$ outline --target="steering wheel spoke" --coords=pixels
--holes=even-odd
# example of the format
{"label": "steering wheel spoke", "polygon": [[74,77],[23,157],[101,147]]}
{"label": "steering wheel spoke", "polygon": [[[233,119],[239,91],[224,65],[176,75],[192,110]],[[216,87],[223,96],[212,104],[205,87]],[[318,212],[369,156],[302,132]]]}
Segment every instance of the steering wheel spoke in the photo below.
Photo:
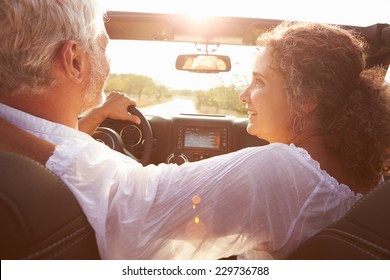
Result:
{"label": "steering wheel spoke", "polygon": [[137,125],[132,123],[129,126],[138,127],[141,132],[142,136],[141,143],[135,147],[128,149],[125,144],[120,134],[115,131],[114,129],[105,127],[105,121],[102,126],[97,129],[93,135],[93,138],[105,144],[111,148],[124,154],[136,160],[142,164],[147,165],[150,159],[152,150],[153,140],[153,135],[151,127],[149,123],[143,114],[134,106],[129,106],[128,111],[132,114],[138,116],[141,120],[141,124]]}

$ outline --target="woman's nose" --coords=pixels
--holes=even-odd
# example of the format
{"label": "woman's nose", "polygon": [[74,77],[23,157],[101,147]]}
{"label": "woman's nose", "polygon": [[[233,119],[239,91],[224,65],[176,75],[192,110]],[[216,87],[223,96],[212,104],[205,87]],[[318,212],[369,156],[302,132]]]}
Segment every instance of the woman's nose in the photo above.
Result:
{"label": "woman's nose", "polygon": [[242,102],[247,103],[249,100],[249,87],[248,87],[240,93],[239,97]]}

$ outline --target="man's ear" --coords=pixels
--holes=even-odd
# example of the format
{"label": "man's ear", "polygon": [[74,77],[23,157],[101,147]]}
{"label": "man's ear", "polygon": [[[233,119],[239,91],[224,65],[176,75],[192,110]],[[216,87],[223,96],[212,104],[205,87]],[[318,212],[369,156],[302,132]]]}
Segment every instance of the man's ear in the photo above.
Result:
{"label": "man's ear", "polygon": [[60,60],[65,72],[66,76],[71,80],[76,83],[81,83],[84,76],[85,66],[84,62],[86,58],[85,54],[80,48],[77,42],[73,40],[65,42],[61,49],[60,56]]}

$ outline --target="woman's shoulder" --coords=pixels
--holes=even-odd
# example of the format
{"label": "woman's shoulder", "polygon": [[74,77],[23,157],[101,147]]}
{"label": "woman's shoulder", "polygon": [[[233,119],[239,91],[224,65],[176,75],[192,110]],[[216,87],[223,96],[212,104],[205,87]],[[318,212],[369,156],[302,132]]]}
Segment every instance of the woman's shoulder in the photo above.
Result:
{"label": "woman's shoulder", "polygon": [[297,158],[307,160],[311,160],[311,157],[308,152],[304,149],[294,146],[296,145],[290,144],[290,145],[282,143],[271,143],[266,145],[245,148],[241,150],[237,151],[237,153],[244,154],[262,154],[263,156],[276,157],[286,157]]}
{"label": "woman's shoulder", "polygon": [[247,165],[252,164],[262,169],[277,169],[279,170],[288,167],[290,171],[294,172],[298,170],[306,170],[307,168],[312,169],[316,164],[311,158],[307,151],[296,147],[293,145],[289,145],[281,143],[272,143],[267,145],[261,146],[249,147],[224,155],[219,159],[237,163],[245,161]]}
{"label": "woman's shoulder", "polygon": [[327,173],[326,171],[322,169],[320,163],[312,158],[308,151],[293,144],[272,143],[264,146],[246,148],[239,152],[239,157],[251,159],[260,166],[264,167],[265,166],[272,169],[284,170],[284,174],[292,174],[296,177],[296,174],[303,175],[307,177],[314,177],[320,179],[320,181],[327,181],[328,184],[336,186],[340,185],[338,181]]}

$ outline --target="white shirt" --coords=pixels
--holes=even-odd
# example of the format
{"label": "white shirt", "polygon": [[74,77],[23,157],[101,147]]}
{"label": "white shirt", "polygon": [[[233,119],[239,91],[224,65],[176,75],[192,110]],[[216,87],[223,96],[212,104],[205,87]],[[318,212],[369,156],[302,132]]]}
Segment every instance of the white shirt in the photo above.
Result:
{"label": "white shirt", "polygon": [[[340,184],[320,168],[319,164],[304,150],[291,145],[277,144],[248,148],[232,153],[178,166],[173,164],[150,165],[146,167],[96,141],[89,135],[62,125],[50,122],[0,104],[0,116],[20,127],[40,137],[58,145],[45,166],[59,176],[74,194],[95,231],[101,257],[105,259],[216,259],[251,251],[257,254],[245,253],[250,257],[284,259],[304,241],[324,227],[343,216],[362,195],[355,195],[346,185]],[[197,204],[193,203],[194,196],[202,200]]]}

